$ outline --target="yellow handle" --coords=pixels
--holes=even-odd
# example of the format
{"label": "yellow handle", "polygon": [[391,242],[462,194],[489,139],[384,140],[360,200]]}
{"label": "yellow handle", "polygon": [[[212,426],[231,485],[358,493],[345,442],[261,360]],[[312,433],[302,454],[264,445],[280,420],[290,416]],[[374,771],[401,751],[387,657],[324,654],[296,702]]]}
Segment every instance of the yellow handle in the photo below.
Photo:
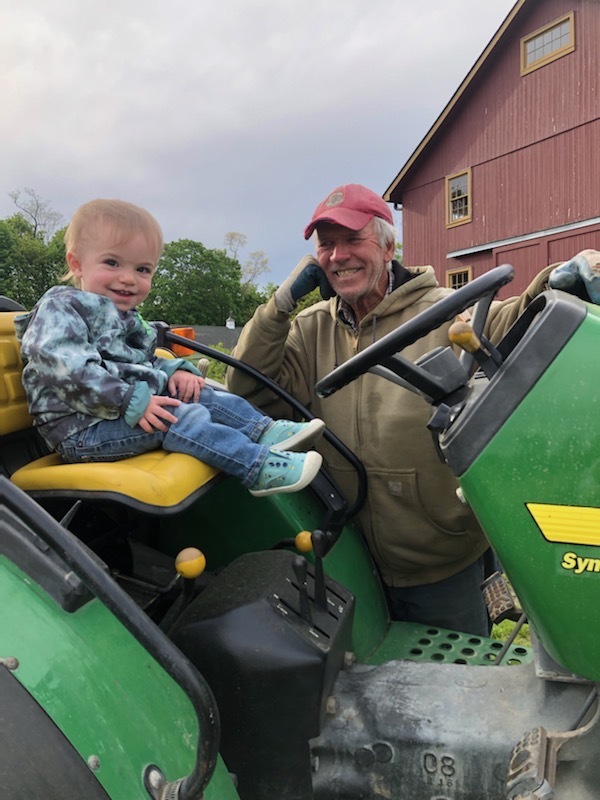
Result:
{"label": "yellow handle", "polygon": [[305,530],[298,533],[295,538],[295,545],[298,550],[303,553],[307,553],[312,551],[312,535],[310,531]]}
{"label": "yellow handle", "polygon": [[188,547],[179,552],[175,560],[175,566],[178,573],[184,578],[192,579],[200,576],[204,571],[206,567],[206,559],[204,555],[199,549],[192,547]]}
{"label": "yellow handle", "polygon": [[469,324],[461,321],[457,321],[452,324],[449,329],[448,334],[450,341],[464,350],[470,353],[474,353],[482,349],[481,342]]}

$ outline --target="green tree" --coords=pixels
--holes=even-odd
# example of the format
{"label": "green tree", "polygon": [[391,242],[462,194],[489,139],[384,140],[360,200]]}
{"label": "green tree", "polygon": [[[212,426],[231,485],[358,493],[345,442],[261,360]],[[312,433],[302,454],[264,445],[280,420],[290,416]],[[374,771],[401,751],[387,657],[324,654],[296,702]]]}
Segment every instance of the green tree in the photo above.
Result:
{"label": "green tree", "polygon": [[17,237],[15,233],[7,222],[3,220],[0,223],[0,294],[12,299],[16,299],[16,285],[15,262],[14,256],[17,246]]}
{"label": "green tree", "polygon": [[66,226],[54,233],[47,245],[48,251],[48,257],[55,275],[59,279],[67,273],[66,252],[64,238],[66,230]]}
{"label": "green tree", "polygon": [[257,307],[265,302],[269,299],[270,295],[266,290],[261,290],[253,284],[248,285],[242,285],[242,290],[240,302],[234,315],[235,320],[238,327],[245,324],[253,315]]}
{"label": "green tree", "polygon": [[152,290],[142,309],[146,318],[163,320],[171,324],[223,325],[231,313],[237,321],[242,303],[241,268],[238,262],[227,255],[224,250],[212,250],[197,242],[185,239],[166,244],[154,278]]}
{"label": "green tree", "polygon": [[43,293],[57,282],[64,259],[64,249],[53,240],[52,246],[46,244],[41,233],[21,213],[0,222],[0,293],[10,297],[30,309]]}

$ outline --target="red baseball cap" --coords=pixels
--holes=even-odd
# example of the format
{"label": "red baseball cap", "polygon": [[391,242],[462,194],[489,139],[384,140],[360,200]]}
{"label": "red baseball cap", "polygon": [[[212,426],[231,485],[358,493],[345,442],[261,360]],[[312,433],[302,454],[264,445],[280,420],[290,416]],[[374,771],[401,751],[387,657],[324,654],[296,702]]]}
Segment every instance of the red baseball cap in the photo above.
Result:
{"label": "red baseball cap", "polygon": [[359,230],[363,228],[375,217],[379,217],[393,225],[393,219],[390,207],[379,195],[364,186],[356,184],[347,184],[334,189],[325,200],[318,205],[309,224],[304,231],[304,236],[307,240],[312,234],[317,224],[322,221],[337,224],[352,230]]}

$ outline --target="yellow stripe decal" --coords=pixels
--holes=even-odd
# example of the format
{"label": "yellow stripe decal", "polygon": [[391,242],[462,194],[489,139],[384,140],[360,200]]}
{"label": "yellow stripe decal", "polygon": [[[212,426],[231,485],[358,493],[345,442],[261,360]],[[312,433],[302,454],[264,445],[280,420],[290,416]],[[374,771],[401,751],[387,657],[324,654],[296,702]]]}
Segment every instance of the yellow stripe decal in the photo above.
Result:
{"label": "yellow stripe decal", "polygon": [[600,508],[545,504],[527,503],[526,506],[540,529],[545,539],[552,542],[580,545],[600,546]]}

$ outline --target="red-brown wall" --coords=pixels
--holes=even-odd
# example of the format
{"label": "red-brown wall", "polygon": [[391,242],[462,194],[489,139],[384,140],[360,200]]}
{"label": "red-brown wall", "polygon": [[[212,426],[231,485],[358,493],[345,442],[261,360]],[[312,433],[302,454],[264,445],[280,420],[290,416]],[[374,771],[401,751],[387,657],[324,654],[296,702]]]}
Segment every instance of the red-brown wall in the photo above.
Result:
{"label": "red-brown wall", "polygon": [[[600,3],[595,0],[529,0],[504,34],[446,120],[399,186],[403,208],[403,252],[405,265],[433,263],[441,283],[446,283],[446,270],[472,266],[473,277],[501,262],[511,261],[517,269],[516,279],[503,294],[521,291],[537,271],[547,263],[565,259],[586,247],[600,248]],[[571,11],[575,14],[575,51],[528,74],[520,76],[520,38]],[[471,168],[472,221],[447,230],[445,222],[445,176]],[[566,232],[556,229],[587,221],[588,227]],[[535,234],[540,237],[519,242],[504,241]],[[473,250],[448,259],[448,254],[468,250]]]}

